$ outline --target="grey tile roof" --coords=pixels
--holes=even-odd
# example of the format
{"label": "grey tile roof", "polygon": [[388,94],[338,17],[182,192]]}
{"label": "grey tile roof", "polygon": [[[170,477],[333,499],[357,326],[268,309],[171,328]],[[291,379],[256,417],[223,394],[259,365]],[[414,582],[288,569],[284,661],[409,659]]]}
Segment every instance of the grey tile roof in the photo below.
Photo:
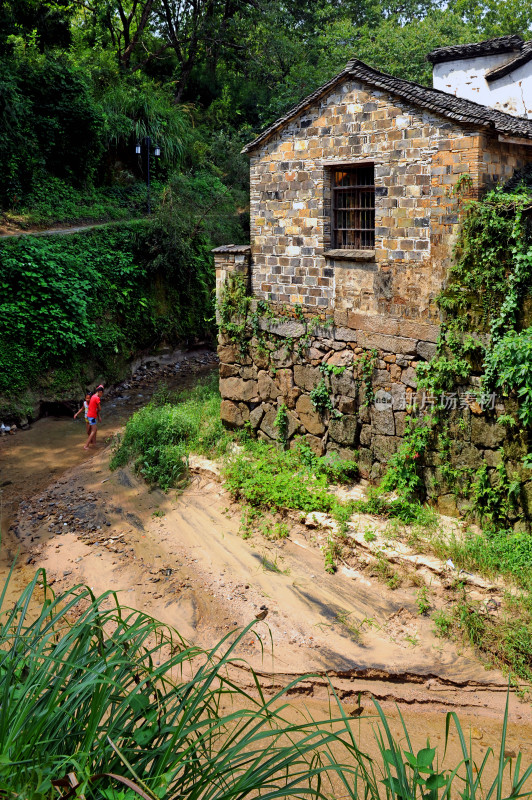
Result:
{"label": "grey tile roof", "polygon": [[532,40],[523,43],[520,52],[512,58],[504,63],[488,71],[485,75],[487,81],[491,82],[503,77],[532,59]]}
{"label": "grey tile roof", "polygon": [[434,64],[454,60],[470,58],[478,56],[505,53],[520,50],[524,42],[519,35],[509,35],[481,42],[436,48],[426,56],[427,60]]}
{"label": "grey tile roof", "polygon": [[230,244],[228,245],[223,245],[215,248],[211,250],[212,253],[225,254],[247,254],[251,252],[251,248],[250,245],[240,245]]}
{"label": "grey tile roof", "polygon": [[276,121],[243,148],[242,152],[250,152],[267,140],[275,133],[345,81],[353,79],[387,93],[411,104],[452,120],[457,123],[482,128],[486,128],[507,136],[532,139],[532,120],[517,117],[453,95],[409,81],[397,78],[372,68],[357,59],[352,59],[340,73],[305,98]]}

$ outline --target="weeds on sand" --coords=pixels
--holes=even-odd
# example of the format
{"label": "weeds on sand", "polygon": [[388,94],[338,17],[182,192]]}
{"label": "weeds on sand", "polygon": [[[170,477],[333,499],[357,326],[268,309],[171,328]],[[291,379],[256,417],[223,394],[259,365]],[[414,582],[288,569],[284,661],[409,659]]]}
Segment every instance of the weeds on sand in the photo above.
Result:
{"label": "weeds on sand", "polygon": [[[202,797],[211,800],[290,797],[323,800],[343,795],[351,800],[364,796],[368,800],[448,800],[457,793],[466,798],[496,797],[501,800],[531,797],[532,766],[522,771],[520,753],[514,761],[505,757],[508,710],[506,706],[495,778],[484,786],[491,750],[476,764],[455,712],[446,715],[445,747],[453,724],[460,740],[462,760],[448,769],[440,768],[436,749],[428,745],[415,752],[405,723],[400,741],[393,736],[382,708],[375,700],[374,732],[380,756],[373,760],[360,749],[355,733],[358,726],[331,689],[331,716],[317,721],[307,716],[295,724],[285,699],[299,681],[295,681],[267,700],[252,670],[255,692],[248,692],[234,682],[235,650],[255,623],[227,636],[210,651],[188,644],[178,633],[142,613],[121,606],[111,591],[97,598],[87,587],[79,586],[55,598],[48,588],[44,571],[39,571],[12,608],[3,611],[0,626],[0,789],[5,797],[45,800],[57,796],[53,787],[76,782],[75,794],[91,800],[124,796],[119,787],[129,786],[128,798],[139,796],[152,800]],[[41,592],[37,582],[44,583],[44,599],[37,613],[29,612]],[[4,604],[7,584],[0,600]]]}
{"label": "weeds on sand", "polygon": [[134,413],[128,421],[123,437],[117,437],[110,465],[111,470],[133,461],[135,470],[151,485],[158,485],[164,490],[178,486],[187,477],[189,452],[215,456],[224,454],[234,438],[223,427],[219,412],[220,400],[214,375],[209,377],[184,394],[171,396],[162,388],[149,404]]}

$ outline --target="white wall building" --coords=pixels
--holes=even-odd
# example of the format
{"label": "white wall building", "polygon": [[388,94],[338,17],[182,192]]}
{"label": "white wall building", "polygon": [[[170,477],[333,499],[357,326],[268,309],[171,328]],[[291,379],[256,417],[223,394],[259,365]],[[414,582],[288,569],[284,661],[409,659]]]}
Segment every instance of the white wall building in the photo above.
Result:
{"label": "white wall building", "polygon": [[518,36],[513,35],[478,43],[438,48],[430,53],[426,58],[433,63],[433,87],[442,91],[518,117],[532,119],[532,41],[525,42]]}

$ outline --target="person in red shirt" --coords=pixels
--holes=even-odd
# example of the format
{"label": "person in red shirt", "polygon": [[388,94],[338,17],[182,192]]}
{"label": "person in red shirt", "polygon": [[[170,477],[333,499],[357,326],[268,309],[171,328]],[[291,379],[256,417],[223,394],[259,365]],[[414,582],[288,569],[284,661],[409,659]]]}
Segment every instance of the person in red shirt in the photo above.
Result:
{"label": "person in red shirt", "polygon": [[84,445],[84,449],[88,450],[90,446],[95,445],[96,443],[97,428],[98,422],[101,422],[100,405],[104,389],[103,385],[99,385],[90,399],[88,408],[87,417],[90,430],[86,444]]}

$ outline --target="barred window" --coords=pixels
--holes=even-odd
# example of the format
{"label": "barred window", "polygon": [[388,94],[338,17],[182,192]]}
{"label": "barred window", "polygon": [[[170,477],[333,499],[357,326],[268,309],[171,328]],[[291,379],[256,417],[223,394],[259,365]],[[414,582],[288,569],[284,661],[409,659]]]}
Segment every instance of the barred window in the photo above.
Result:
{"label": "barred window", "polygon": [[356,167],[347,167],[334,170],[332,176],[332,207],[333,211],[332,228],[332,247],[338,249],[373,249],[375,245],[375,200],[374,165],[366,165]]}

